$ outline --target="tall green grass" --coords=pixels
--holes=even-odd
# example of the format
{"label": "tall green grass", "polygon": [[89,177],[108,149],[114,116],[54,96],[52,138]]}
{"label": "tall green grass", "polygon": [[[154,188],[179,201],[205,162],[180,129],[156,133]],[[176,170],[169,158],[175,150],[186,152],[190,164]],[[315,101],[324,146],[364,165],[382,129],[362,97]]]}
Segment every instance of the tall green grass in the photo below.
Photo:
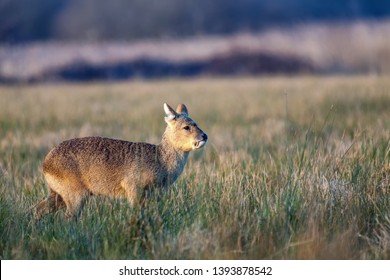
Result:
{"label": "tall green grass", "polygon": [[[110,84],[50,85],[0,88],[0,227],[0,258],[5,259],[390,259],[390,80],[384,77],[300,77],[296,78],[263,78],[175,80]],[[191,115],[209,136],[210,141],[204,150],[193,153],[179,181],[166,192],[154,193],[144,209],[133,208],[124,200],[95,197],[88,200],[78,222],[67,222],[62,211],[35,222],[27,211],[47,194],[40,163],[50,148],[68,138],[89,135],[101,135],[124,139],[157,143],[164,129],[162,102],[174,105],[183,101],[188,107]]]}

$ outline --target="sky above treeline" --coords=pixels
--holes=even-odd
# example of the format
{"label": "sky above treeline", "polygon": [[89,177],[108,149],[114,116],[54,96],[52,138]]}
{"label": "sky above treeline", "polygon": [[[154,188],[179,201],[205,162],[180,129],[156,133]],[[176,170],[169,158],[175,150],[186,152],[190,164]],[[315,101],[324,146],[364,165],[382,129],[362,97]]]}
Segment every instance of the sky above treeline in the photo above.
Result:
{"label": "sky above treeline", "polygon": [[35,41],[58,40],[98,41],[117,40],[135,40],[149,38],[177,38],[197,35],[226,34],[241,32],[254,32],[275,26],[288,26],[292,24],[303,24],[310,22],[348,21],[363,19],[380,19],[390,16],[390,0],[328,0],[324,1],[308,0],[199,0],[86,0],[0,0],[0,43],[15,43]]}

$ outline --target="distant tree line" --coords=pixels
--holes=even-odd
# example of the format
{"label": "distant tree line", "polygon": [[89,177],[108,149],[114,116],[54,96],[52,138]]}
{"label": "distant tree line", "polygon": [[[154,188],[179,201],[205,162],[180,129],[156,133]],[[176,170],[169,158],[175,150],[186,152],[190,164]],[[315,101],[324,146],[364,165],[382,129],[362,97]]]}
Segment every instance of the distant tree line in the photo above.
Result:
{"label": "distant tree line", "polygon": [[242,31],[257,31],[273,25],[285,25],[293,23],[302,23],[315,20],[347,20],[365,18],[378,18],[390,16],[390,0],[328,0],[324,1],[310,0],[181,0],[34,0],[0,0],[0,42],[17,43],[29,41],[56,40],[131,40],[143,38],[179,37],[204,34],[224,34]]}

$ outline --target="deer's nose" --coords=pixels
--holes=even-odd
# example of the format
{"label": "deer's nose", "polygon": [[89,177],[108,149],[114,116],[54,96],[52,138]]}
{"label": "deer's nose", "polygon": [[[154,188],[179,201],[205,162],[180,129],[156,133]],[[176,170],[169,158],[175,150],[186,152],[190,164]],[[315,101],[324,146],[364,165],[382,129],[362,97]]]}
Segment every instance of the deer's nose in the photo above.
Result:
{"label": "deer's nose", "polygon": [[206,141],[208,140],[208,138],[207,134],[203,133],[202,136],[203,140]]}

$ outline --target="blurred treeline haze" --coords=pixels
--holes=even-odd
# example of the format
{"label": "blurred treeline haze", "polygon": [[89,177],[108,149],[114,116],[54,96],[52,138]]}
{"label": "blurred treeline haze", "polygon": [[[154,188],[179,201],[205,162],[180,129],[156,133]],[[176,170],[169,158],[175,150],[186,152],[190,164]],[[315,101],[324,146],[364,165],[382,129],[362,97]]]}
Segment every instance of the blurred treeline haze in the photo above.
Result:
{"label": "blurred treeline haze", "polygon": [[330,0],[324,1],[302,0],[275,0],[271,1],[261,0],[196,0],[115,0],[109,1],[97,0],[0,0],[0,41],[15,43],[31,41],[56,39],[65,40],[132,40],[144,38],[178,37],[203,34],[226,34],[243,31],[258,31],[274,25],[286,25],[316,20],[352,20],[362,18],[382,18],[390,15],[390,1],[384,0],[369,1],[365,0]]}
{"label": "blurred treeline haze", "polygon": [[390,14],[390,1],[344,0],[315,1],[311,0],[216,0],[212,1],[204,0],[111,0],[0,0],[0,82],[26,82],[68,80],[124,79],[137,77],[148,78],[171,76],[265,74],[328,73],[386,73],[390,71],[390,24],[388,18]]}

